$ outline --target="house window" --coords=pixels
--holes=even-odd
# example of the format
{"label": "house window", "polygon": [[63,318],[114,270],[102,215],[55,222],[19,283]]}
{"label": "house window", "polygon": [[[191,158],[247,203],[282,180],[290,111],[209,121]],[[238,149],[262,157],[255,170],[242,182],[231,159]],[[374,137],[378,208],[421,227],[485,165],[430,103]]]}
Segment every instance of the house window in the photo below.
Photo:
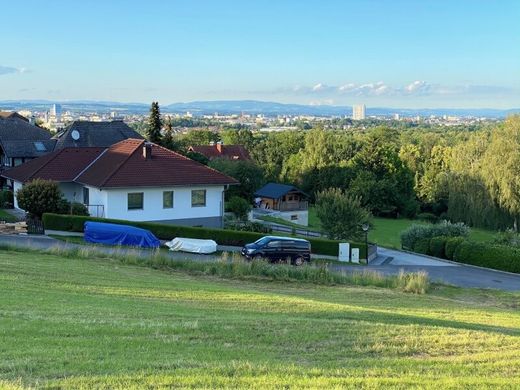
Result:
{"label": "house window", "polygon": [[23,158],[14,158],[13,161],[13,166],[16,166],[14,167],[21,165],[23,162]]}
{"label": "house window", "polygon": [[164,191],[163,194],[163,208],[166,209],[173,208],[174,200],[174,192],[172,191]]}
{"label": "house window", "polygon": [[192,207],[202,207],[206,206],[206,190],[192,190],[191,197],[192,202]]}
{"label": "house window", "polygon": [[34,142],[35,147],[37,151],[41,152],[45,152],[46,150],[46,149],[45,145],[41,142]]}
{"label": "house window", "polygon": [[85,187],[83,187],[83,202],[85,205],[89,205],[89,188]]}
{"label": "house window", "polygon": [[143,208],[144,193],[140,192],[141,193],[128,193],[128,210],[144,209]]}

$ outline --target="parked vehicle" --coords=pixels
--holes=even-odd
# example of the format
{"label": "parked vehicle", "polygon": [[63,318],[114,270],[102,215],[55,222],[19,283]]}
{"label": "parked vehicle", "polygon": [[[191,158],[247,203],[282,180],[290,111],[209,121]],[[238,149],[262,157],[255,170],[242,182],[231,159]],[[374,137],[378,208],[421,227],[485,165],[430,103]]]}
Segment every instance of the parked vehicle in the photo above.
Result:
{"label": "parked vehicle", "polygon": [[242,249],[241,254],[248,260],[263,258],[270,260],[272,262],[276,262],[289,260],[293,265],[300,266],[306,262],[310,262],[311,246],[310,242],[306,240],[298,238],[271,236],[266,236],[252,243],[246,244]]}

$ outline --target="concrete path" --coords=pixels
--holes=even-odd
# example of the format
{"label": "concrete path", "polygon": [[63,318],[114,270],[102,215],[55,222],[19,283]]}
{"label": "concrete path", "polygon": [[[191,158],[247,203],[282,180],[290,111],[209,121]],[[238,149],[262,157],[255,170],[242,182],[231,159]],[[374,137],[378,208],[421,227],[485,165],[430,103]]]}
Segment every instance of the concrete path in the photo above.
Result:
{"label": "concrete path", "polygon": [[[334,263],[329,265],[330,270],[349,272],[362,272],[366,270],[372,270],[387,275],[395,275],[401,271],[410,272],[424,271],[428,273],[432,281],[445,283],[462,287],[489,288],[511,291],[520,291],[520,275],[512,274],[447,262],[415,254],[382,248],[378,248],[379,257],[368,266],[351,265]],[[46,236],[0,235],[0,245],[4,244],[23,248],[46,249],[57,247],[66,249],[81,248],[79,244],[68,243]],[[175,260],[215,261],[221,256],[195,254],[163,251],[163,254]],[[99,246],[92,246],[100,252],[107,254],[120,253],[125,251],[145,257],[151,254],[151,250],[142,250],[115,248]],[[232,251],[238,247],[219,247],[219,250]]]}

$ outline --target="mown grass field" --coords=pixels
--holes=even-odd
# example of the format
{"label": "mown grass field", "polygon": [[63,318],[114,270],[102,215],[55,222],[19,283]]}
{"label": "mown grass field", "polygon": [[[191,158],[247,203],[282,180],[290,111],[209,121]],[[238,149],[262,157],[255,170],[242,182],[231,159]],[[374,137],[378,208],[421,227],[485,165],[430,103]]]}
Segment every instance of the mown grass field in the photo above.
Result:
{"label": "mown grass field", "polygon": [[16,222],[16,218],[11,214],[4,209],[0,209],[0,221],[11,222]]}
{"label": "mown grass field", "polygon": [[226,280],[128,265],[106,259],[81,260],[45,254],[2,251],[0,255],[0,388],[36,387],[67,388],[220,387],[289,388],[405,388],[520,388],[520,295],[495,292],[438,287],[426,295],[407,294],[386,288],[317,286],[310,284]]}

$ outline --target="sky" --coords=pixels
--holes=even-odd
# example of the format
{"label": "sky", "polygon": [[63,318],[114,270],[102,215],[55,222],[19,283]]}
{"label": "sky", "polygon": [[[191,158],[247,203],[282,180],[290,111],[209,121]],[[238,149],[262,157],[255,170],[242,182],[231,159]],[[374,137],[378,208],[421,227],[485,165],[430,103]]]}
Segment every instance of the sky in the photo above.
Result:
{"label": "sky", "polygon": [[200,100],[261,100],[288,103],[341,105],[364,104],[375,107],[418,108],[520,108],[520,0],[514,0],[392,0],[294,1],[290,0],[236,1],[113,0],[23,1],[0,0],[0,100],[98,100],[147,103],[156,99],[162,104]]}

